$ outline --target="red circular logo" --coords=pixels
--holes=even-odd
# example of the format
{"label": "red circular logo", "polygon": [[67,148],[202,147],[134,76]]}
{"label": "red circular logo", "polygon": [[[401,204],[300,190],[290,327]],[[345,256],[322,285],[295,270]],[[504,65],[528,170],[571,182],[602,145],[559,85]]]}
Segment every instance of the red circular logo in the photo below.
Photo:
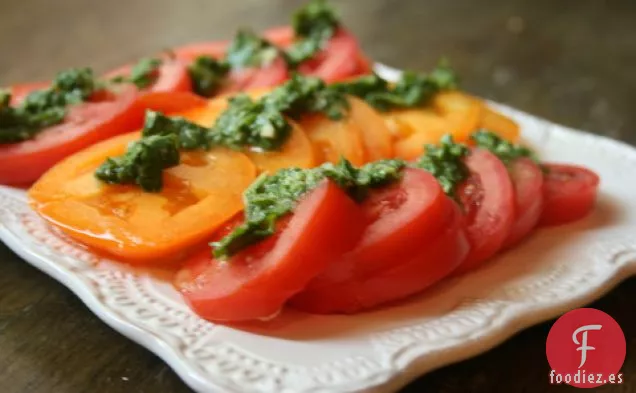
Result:
{"label": "red circular logo", "polygon": [[589,388],[596,387],[606,384],[618,384],[623,382],[620,370],[624,362],[626,354],[626,341],[622,330],[616,321],[609,315],[599,310],[591,308],[581,308],[569,312],[560,317],[554,324],[549,332],[546,344],[546,352],[548,361],[551,367],[550,378],[550,384],[567,384],[581,388]]}

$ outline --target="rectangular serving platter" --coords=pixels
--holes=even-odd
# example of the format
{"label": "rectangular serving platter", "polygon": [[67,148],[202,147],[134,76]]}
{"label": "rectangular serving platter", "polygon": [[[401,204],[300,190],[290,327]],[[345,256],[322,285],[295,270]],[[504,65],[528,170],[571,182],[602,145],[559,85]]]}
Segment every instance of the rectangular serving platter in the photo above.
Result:
{"label": "rectangular serving platter", "polygon": [[[165,272],[136,270],[114,260],[93,254],[57,233],[29,208],[25,191],[0,185],[0,239],[26,261],[68,287],[103,321],[122,334],[157,354],[196,392],[308,393],[312,392],[392,392],[426,372],[486,351],[524,328],[595,300],[636,271],[636,150],[620,142],[560,126],[500,104],[490,104],[520,124],[524,141],[536,149],[543,160],[583,164],[598,172],[602,178],[598,205],[592,215],[572,225],[539,230],[520,246],[499,256],[476,272],[446,281],[418,296],[383,309],[354,316],[316,316],[285,310],[275,320],[231,327],[211,323],[201,319],[188,308],[171,285],[169,277]],[[387,79],[396,79],[400,71],[378,64],[375,71]]]}

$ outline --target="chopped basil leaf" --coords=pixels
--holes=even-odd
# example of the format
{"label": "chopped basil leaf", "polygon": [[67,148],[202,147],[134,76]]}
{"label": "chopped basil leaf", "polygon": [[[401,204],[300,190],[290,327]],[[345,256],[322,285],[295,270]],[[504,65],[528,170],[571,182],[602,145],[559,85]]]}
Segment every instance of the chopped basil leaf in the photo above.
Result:
{"label": "chopped basil leaf", "polygon": [[204,149],[208,147],[207,132],[210,130],[191,122],[184,118],[180,117],[169,117],[154,111],[147,111],[146,114],[144,127],[142,133],[142,138],[146,138],[155,135],[174,135],[176,138],[177,147],[184,150]]}
{"label": "chopped basil leaf", "polygon": [[271,43],[250,30],[243,29],[238,31],[233,41],[227,51],[225,61],[234,69],[239,69],[251,67],[262,67],[271,63],[279,55],[279,50]]}
{"label": "chopped basil leaf", "polygon": [[275,150],[281,147],[290,135],[291,127],[285,119],[282,112],[277,108],[264,104],[263,100],[255,101],[245,94],[240,94],[229,99],[229,107],[218,117],[209,138],[212,145],[221,145],[240,150],[248,146],[256,147],[265,150]]}
{"label": "chopped basil leaf", "polygon": [[515,144],[503,139],[493,132],[486,130],[479,130],[471,135],[471,138],[478,147],[488,150],[494,154],[503,162],[507,165],[516,159],[522,157],[528,157],[538,163],[540,162],[532,150],[526,147],[516,144]]}
{"label": "chopped basil leaf", "polygon": [[327,86],[321,79],[313,77],[304,76],[295,73],[289,80],[279,87],[275,89],[269,94],[263,97],[264,103],[268,106],[276,108],[282,111],[288,116],[294,119],[298,119],[307,113],[316,113],[321,112],[333,120],[338,120],[342,118],[348,109],[348,103],[344,94]]}
{"label": "chopped basil leaf", "polygon": [[163,64],[162,60],[155,58],[142,58],[138,63],[133,66],[128,76],[120,75],[110,79],[110,83],[131,83],[136,85],[140,90],[148,87],[155,83],[159,76],[159,67]]}
{"label": "chopped basil leaf", "polygon": [[286,52],[286,58],[291,67],[296,67],[301,63],[311,58],[319,51],[324,48],[329,39],[334,35],[340,23],[339,18],[334,9],[324,0],[312,0],[310,3],[296,12],[293,17],[292,24],[297,40]]}
{"label": "chopped basil leaf", "polygon": [[288,168],[280,170],[272,175],[262,175],[244,192],[245,218],[244,223],[235,228],[232,232],[217,242],[211,243],[216,258],[228,258],[246,247],[262,240],[274,234],[278,220],[292,212],[302,196],[315,188],[325,179],[329,178],[356,200],[361,202],[368,193],[369,189],[381,187],[399,179],[405,164],[402,160],[384,160],[368,164],[360,168],[356,168],[348,161],[343,159],[337,164],[326,163],[319,167],[311,169]]}
{"label": "chopped basil leaf", "polygon": [[430,172],[438,181],[445,193],[454,198],[457,186],[469,176],[469,171],[462,159],[469,154],[469,150],[465,145],[458,143],[454,143],[450,135],[445,135],[441,140],[440,146],[432,145],[426,145],[424,154],[419,159],[415,165],[420,168]]}
{"label": "chopped basil leaf", "polygon": [[333,119],[340,119],[348,108],[346,97],[341,93],[331,90],[319,78],[307,77],[295,74],[286,82],[258,100],[253,100],[246,95],[240,94],[230,99],[228,108],[220,115],[215,124],[209,140],[214,145],[222,145],[237,149],[242,149],[246,146],[256,147],[265,150],[277,150],[283,145],[290,135],[291,127],[285,118],[287,116],[293,119],[299,119],[303,114],[321,112]]}
{"label": "chopped basil leaf", "polygon": [[12,108],[9,104],[11,95],[6,92],[2,94],[0,105],[0,143],[15,143],[31,139],[41,131],[46,128],[63,122],[66,115],[67,106],[78,104],[85,101],[96,91],[102,88],[101,84],[96,80],[91,69],[87,68],[79,69],[70,69],[59,73],[54,80],[49,88],[38,90],[29,94],[20,105]]}
{"label": "chopped basil leaf", "polygon": [[146,192],[157,192],[161,190],[163,185],[162,174],[164,169],[178,165],[180,161],[176,138],[174,134],[169,135],[154,135],[146,137],[132,143],[123,156],[108,159],[96,170],[95,175],[98,179],[111,184],[134,184],[139,186]]}
{"label": "chopped basil leaf", "polygon": [[375,74],[364,76],[350,82],[334,84],[332,88],[344,93],[350,94],[361,98],[380,111],[387,111],[393,109],[416,107],[424,105],[436,94],[443,90],[457,88],[457,79],[451,68],[445,63],[440,63],[429,75],[405,71],[399,81],[393,86]]}
{"label": "chopped basil leaf", "polygon": [[157,81],[159,74],[159,68],[163,62],[159,59],[155,58],[144,58],[139,61],[132,69],[129,77],[129,81],[141,89],[148,87]]}
{"label": "chopped basil leaf", "polygon": [[193,63],[189,65],[188,70],[190,76],[193,84],[193,89],[196,94],[206,97],[209,97],[215,94],[218,89],[222,86],[224,80],[228,74],[230,69],[229,65],[223,61],[219,61],[208,56],[199,56]]}

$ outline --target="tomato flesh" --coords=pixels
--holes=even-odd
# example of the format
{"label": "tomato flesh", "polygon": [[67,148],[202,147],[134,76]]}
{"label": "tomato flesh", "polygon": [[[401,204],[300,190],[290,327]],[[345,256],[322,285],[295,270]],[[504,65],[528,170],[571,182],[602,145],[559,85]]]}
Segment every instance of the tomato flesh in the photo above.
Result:
{"label": "tomato flesh", "polygon": [[500,250],[510,233],[514,220],[514,189],[506,167],[494,154],[482,149],[472,149],[471,154],[467,157],[465,162],[470,172],[469,178],[458,187],[457,193],[465,214],[465,219],[471,250],[464,263],[457,269],[457,273],[462,273],[477,267]]}
{"label": "tomato flesh", "polygon": [[539,223],[543,226],[560,225],[578,220],[589,214],[596,202],[598,188],[600,181],[599,176],[590,170],[585,168],[572,165],[558,164],[546,164],[547,173],[545,174],[544,191],[544,208]]}
{"label": "tomato flesh", "polygon": [[541,216],[543,205],[543,173],[537,164],[528,158],[520,158],[511,163],[509,170],[513,184],[515,195],[515,219],[508,236],[504,243],[503,248],[509,248],[515,245],[525,238],[536,226]]}
{"label": "tomato flesh", "polygon": [[416,294],[428,288],[453,272],[462,262],[469,251],[469,244],[464,231],[463,218],[457,206],[447,199],[450,212],[435,235],[429,238],[413,236],[420,240],[418,248],[406,257],[387,260],[387,268],[371,274],[356,276],[345,281],[319,286],[311,286],[292,299],[291,305],[300,310],[320,314],[343,313],[353,313],[372,308]]}
{"label": "tomato flesh", "polygon": [[264,318],[277,313],[288,299],[300,291],[336,257],[351,247],[361,233],[363,226],[362,213],[355,203],[335,184],[326,181],[302,199],[288,220],[280,226],[276,235],[237,254],[224,263],[211,258],[210,249],[192,258],[177,276],[176,284],[187,301],[198,315],[206,319],[216,321],[237,321]]}

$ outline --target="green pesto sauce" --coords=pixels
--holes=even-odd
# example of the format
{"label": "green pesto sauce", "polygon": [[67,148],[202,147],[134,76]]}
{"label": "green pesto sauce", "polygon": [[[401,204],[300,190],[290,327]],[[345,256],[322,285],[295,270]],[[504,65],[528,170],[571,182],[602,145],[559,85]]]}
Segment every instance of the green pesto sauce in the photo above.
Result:
{"label": "green pesto sauce", "polygon": [[468,177],[469,171],[464,163],[464,159],[469,153],[469,149],[464,145],[459,143],[455,143],[450,135],[446,135],[442,138],[439,146],[433,145],[427,145],[423,154],[414,165],[431,173],[438,181],[444,192],[451,197],[455,199],[457,186]]}
{"label": "green pesto sauce", "polygon": [[285,53],[285,57],[290,67],[294,68],[303,62],[310,59],[318,52],[323,49],[328,41],[335,33],[340,24],[339,18],[333,7],[324,0],[313,0],[304,7],[300,9],[293,15],[292,24],[297,39],[294,43]]}
{"label": "green pesto sauce", "polygon": [[113,158],[109,158],[96,170],[95,175],[98,179],[110,184],[127,184],[136,185],[148,192],[159,192],[163,187],[162,174],[164,169],[179,165],[179,155],[175,135],[152,135],[131,143],[124,155]]}
{"label": "green pesto sauce", "polygon": [[278,220],[292,212],[295,207],[303,196],[315,188],[325,179],[330,179],[349,194],[354,200],[361,201],[368,193],[370,189],[381,187],[399,179],[406,162],[399,160],[383,160],[368,164],[360,168],[356,168],[346,160],[342,159],[337,165],[328,163],[316,168],[308,169],[293,168],[280,170],[272,175],[264,175],[258,178],[244,193],[245,219],[244,223],[235,228],[232,232],[217,242],[210,243],[214,250],[214,257],[222,259],[230,257],[241,250],[270,236],[275,232]]}
{"label": "green pesto sauce", "polygon": [[210,97],[214,95],[223,84],[230,70],[229,66],[226,62],[214,59],[208,56],[199,56],[193,63],[188,66],[188,72],[193,85],[193,91],[197,94],[204,97]]}
{"label": "green pesto sauce", "polygon": [[488,150],[494,154],[503,162],[507,165],[518,158],[527,157],[538,163],[540,163],[534,152],[528,148],[517,144],[514,144],[504,139],[503,139],[493,132],[483,129],[472,134],[470,138],[474,141],[476,145],[480,148]]}
{"label": "green pesto sauce", "polygon": [[333,88],[342,92],[356,96],[361,98],[380,111],[388,111],[393,109],[417,107],[424,105],[440,91],[456,88],[458,83],[457,76],[446,62],[442,61],[430,74],[420,74],[413,72],[404,72],[398,82],[393,86],[375,74],[361,77],[354,81],[336,84]]}

